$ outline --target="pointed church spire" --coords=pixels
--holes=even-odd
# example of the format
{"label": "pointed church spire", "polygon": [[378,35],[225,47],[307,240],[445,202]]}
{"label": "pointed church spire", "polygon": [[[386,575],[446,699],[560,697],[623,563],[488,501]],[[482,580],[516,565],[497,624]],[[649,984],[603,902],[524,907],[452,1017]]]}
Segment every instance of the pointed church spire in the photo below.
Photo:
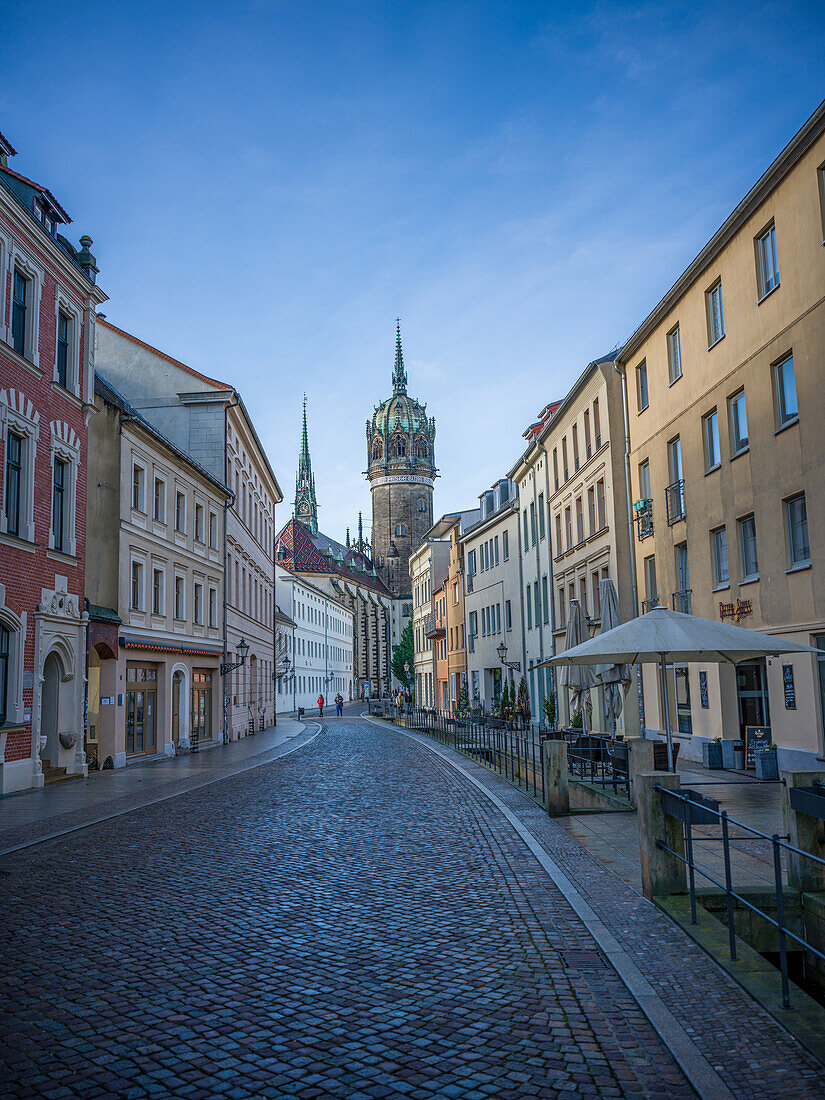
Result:
{"label": "pointed church spire", "polygon": [[396,344],[395,363],[393,373],[393,388],[395,393],[406,393],[407,376],[404,367],[400,328],[400,318],[397,318]]}
{"label": "pointed church spire", "polygon": [[346,546],[348,550],[350,547],[350,531],[349,527],[347,527],[346,532]]}
{"label": "pointed church spire", "polygon": [[362,514],[359,510],[358,517],[358,538],[357,547],[363,554],[363,533]]}
{"label": "pointed church spire", "polygon": [[312,473],[308,439],[306,408],[307,402],[306,394],[304,394],[303,405],[303,416],[297,475],[296,476],[296,492],[294,506],[294,517],[309,529],[312,535],[317,535],[318,531],[317,512],[314,477]]}

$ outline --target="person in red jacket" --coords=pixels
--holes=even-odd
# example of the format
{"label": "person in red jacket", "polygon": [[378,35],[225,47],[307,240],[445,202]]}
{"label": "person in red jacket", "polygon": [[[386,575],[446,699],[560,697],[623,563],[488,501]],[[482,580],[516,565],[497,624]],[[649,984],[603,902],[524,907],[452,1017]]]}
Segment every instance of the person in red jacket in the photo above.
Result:
{"label": "person in red jacket", "polygon": [[317,699],[317,704],[319,708],[319,717],[323,717],[323,708],[325,704],[325,700],[323,694],[319,694],[318,701]]}

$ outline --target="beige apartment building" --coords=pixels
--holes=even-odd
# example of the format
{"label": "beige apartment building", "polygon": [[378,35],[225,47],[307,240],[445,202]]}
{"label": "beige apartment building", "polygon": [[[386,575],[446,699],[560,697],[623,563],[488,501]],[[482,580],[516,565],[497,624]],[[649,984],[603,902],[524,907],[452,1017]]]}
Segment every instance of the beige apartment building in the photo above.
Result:
{"label": "beige apartment building", "polygon": [[163,436],[99,374],[95,380],[95,411],[89,425],[87,517],[87,597],[90,602],[87,754],[91,767],[121,767],[129,762],[220,742],[223,712],[219,669],[223,652],[223,513],[230,494],[223,484]]}
{"label": "beige apartment building", "polygon": [[[564,652],[566,626],[572,602],[578,600],[592,635],[601,627],[600,582],[611,579],[616,588],[622,622],[636,615],[632,542],[629,529],[629,507],[625,469],[625,429],[621,380],[612,354],[590,363],[541,429],[537,439],[545,451],[548,474],[548,511],[552,551],[553,653]],[[639,736],[639,710],[636,693],[631,689],[618,722],[617,733]],[[592,692],[592,728],[607,732],[600,689]],[[571,718],[567,691],[557,691],[557,714],[560,725],[569,725]]]}
{"label": "beige apartment building", "polygon": [[409,567],[413,605],[414,673],[415,697],[417,705],[431,708],[439,705],[436,666],[436,634],[433,593],[442,587],[446,579],[449,567],[450,545],[448,540],[427,538],[411,553]]}
{"label": "beige apartment building", "polygon": [[[742,736],[746,727],[766,726],[779,749],[781,767],[810,766],[823,757],[823,717],[825,713],[825,508],[825,102],[786,147],[629,340],[618,357],[625,380],[631,439],[630,474],[636,531],[636,576],[643,611],[657,603],[713,619],[722,619],[815,647],[820,655],[775,657],[730,668],[701,662],[672,670],[671,694],[684,756],[700,758],[703,738]],[[653,667],[643,672],[646,727],[662,728]]]}
{"label": "beige apartment building", "polygon": [[550,668],[538,666],[553,655],[552,606],[552,564],[547,505],[550,494],[547,452],[538,440],[542,431],[550,421],[560,402],[555,402],[542,409],[536,422],[525,431],[526,447],[515,466],[508,473],[509,480],[515,483],[520,506],[520,614],[523,622],[524,638],[523,648],[524,662],[521,669],[529,690],[532,721],[537,724],[543,719],[543,702],[553,685],[553,674]]}
{"label": "beige apartment building", "polygon": [[436,618],[436,626],[443,630],[442,661],[446,658],[446,673],[437,656],[436,669],[441,684],[439,706],[446,711],[455,711],[463,685],[467,684],[467,660],[464,606],[466,586],[466,579],[463,537],[467,529],[479,520],[481,514],[477,508],[465,511],[445,514],[432,527],[426,537],[447,540],[449,548],[449,555],[446,579],[443,586],[444,599],[442,616]]}

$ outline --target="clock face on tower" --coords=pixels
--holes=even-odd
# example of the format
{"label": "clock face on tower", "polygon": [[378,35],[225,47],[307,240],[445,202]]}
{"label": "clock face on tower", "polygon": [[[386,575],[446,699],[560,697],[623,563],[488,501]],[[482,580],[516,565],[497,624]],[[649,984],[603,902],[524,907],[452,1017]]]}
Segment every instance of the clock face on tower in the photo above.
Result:
{"label": "clock face on tower", "polygon": [[410,554],[420,544],[433,522],[433,488],[437,472],[435,464],[435,419],[427,417],[426,406],[408,395],[399,324],[397,327],[392,396],[376,407],[372,417],[366,422],[366,434],[368,465],[367,472],[372,498],[372,546],[374,558],[383,579],[397,599],[409,595],[411,586],[408,571]]}

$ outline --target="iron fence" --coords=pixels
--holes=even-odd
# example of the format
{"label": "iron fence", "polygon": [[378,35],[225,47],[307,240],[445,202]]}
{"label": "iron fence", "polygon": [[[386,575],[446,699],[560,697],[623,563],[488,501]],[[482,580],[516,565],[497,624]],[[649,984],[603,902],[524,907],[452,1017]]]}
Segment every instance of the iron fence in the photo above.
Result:
{"label": "iron fence", "polygon": [[[661,795],[665,812],[683,823],[684,835],[684,856],[659,839],[657,846],[660,850],[667,851],[686,866],[690,899],[691,924],[697,924],[696,874],[724,891],[730,960],[737,960],[734,901],[757,915],[777,930],[783,1007],[790,1007],[787,943],[789,938],[825,964],[825,955],[804,936],[799,935],[789,928],[785,918],[785,901],[782,868],[782,852],[792,854],[825,868],[825,861],[790,844],[788,835],[775,834],[770,836],[729,816],[726,810],[719,810],[719,801],[689,789],[671,790],[657,785],[656,789]],[[776,918],[733,888],[730,849],[733,842],[752,839],[769,842],[772,851],[773,887],[776,909]],[[720,881],[705,867],[700,866],[695,857],[695,843],[706,842],[721,842],[723,851],[724,881]],[[721,834],[695,836],[694,826],[718,827]],[[730,834],[730,826],[745,833]]]}
{"label": "iron fence", "polygon": [[404,727],[423,732],[487,767],[543,803],[544,797],[541,738],[537,731],[512,729],[473,720],[453,717],[437,711],[411,707],[401,711],[388,707],[387,715]]}
{"label": "iron fence", "polygon": [[684,481],[680,479],[667,486],[665,490],[667,525],[672,526],[686,518]]}
{"label": "iron fence", "polygon": [[630,800],[629,760],[627,742],[604,735],[573,729],[561,729],[553,735],[567,742],[568,771],[571,777],[607,789]]}

